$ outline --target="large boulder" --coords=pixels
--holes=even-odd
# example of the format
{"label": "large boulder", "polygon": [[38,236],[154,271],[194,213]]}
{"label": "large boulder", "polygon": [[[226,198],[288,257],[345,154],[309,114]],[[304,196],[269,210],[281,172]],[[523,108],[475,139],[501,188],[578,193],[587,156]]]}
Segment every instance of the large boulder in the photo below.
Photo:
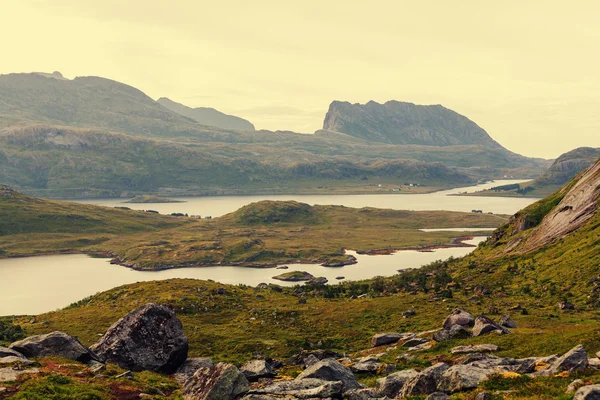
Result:
{"label": "large boulder", "polygon": [[194,375],[197,370],[201,368],[205,368],[212,367],[214,364],[210,358],[189,358],[175,371],[177,372],[173,375],[178,382],[183,383],[189,378]]}
{"label": "large boulder", "polygon": [[555,361],[553,363],[547,371],[546,374],[554,374],[559,373],[565,371],[571,372],[572,371],[580,371],[586,369],[588,366],[588,359],[587,354],[584,349],[582,345],[578,345],[572,349],[559,358]]}
{"label": "large boulder", "polygon": [[436,392],[439,379],[442,375],[449,367],[446,363],[438,363],[419,373],[415,376],[407,381],[403,387],[399,395],[400,398],[404,397],[426,395]]}
{"label": "large boulder", "polygon": [[600,400],[600,384],[584,386],[578,389],[573,398],[573,400]]}
{"label": "large boulder", "polygon": [[39,357],[52,356],[65,358],[82,362],[88,362],[95,358],[88,348],[84,347],[77,339],[63,332],[56,331],[46,334],[34,336],[15,342],[10,345],[10,349],[14,350],[27,357]]}
{"label": "large boulder", "polygon": [[182,324],[172,309],[164,305],[150,303],[136,309],[112,325],[100,340],[90,348],[105,362],[117,363],[120,367],[135,371],[148,370],[166,373],[173,373],[186,360],[188,352],[188,340],[184,334]]}
{"label": "large boulder", "polygon": [[489,318],[482,316],[478,316],[475,321],[472,333],[473,333],[473,336],[480,336],[489,333],[493,332],[501,334],[511,333],[508,329],[503,327],[499,325]]}
{"label": "large boulder", "polygon": [[377,380],[376,384],[376,388],[377,392],[390,398],[396,398],[407,381],[419,374],[420,373],[413,369],[409,369],[393,373],[383,378]]}
{"label": "large boulder", "polygon": [[349,368],[345,366],[333,359],[325,359],[309,367],[296,377],[296,380],[300,380],[308,378],[320,379],[326,381],[338,381],[342,382],[344,391],[352,389],[357,389],[361,387]]}
{"label": "large boulder", "polygon": [[250,381],[256,381],[261,378],[272,377],[275,375],[270,364],[264,360],[260,360],[252,360],[243,365],[240,370],[246,377]]}
{"label": "large boulder", "polygon": [[464,390],[471,389],[478,387],[481,382],[488,379],[488,377],[496,373],[495,369],[489,368],[483,368],[472,365],[454,365],[442,373],[438,383],[438,389],[442,391],[451,393]]}
{"label": "large boulder", "polygon": [[219,363],[211,367],[198,369],[193,376],[184,383],[182,391],[185,400],[233,400],[245,393],[249,390],[249,383],[245,376],[232,364]]}
{"label": "large boulder", "polygon": [[305,379],[287,380],[276,382],[266,385],[257,387],[250,389],[247,395],[243,398],[244,400],[259,399],[263,398],[268,399],[298,399],[331,398],[341,398],[343,393],[343,384],[339,381],[326,381],[319,379],[307,378]]}
{"label": "large boulder", "polygon": [[461,339],[468,338],[472,336],[472,334],[470,330],[461,325],[456,324],[447,329],[443,329],[438,331],[434,333],[432,338],[437,342],[440,342],[453,339]]}
{"label": "large boulder", "polygon": [[461,309],[455,309],[445,320],[443,324],[443,329],[450,329],[454,325],[466,326],[473,327],[475,320],[473,315]]}
{"label": "large boulder", "polygon": [[378,362],[378,357],[368,356],[367,357],[363,357],[356,362],[356,363],[351,366],[351,371],[358,373],[376,373],[383,367],[383,363]]}

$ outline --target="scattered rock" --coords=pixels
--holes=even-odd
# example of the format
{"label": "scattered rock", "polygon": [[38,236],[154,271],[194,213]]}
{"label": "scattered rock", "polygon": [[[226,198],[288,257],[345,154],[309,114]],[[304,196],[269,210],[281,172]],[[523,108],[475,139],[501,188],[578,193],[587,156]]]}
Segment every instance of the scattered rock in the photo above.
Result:
{"label": "scattered rock", "polygon": [[475,396],[475,400],[492,400],[493,398],[493,396],[489,393],[490,392],[484,391],[479,393]]}
{"label": "scattered rock", "polygon": [[273,377],[275,375],[269,363],[264,360],[252,360],[243,365],[240,370],[246,377],[250,381],[256,381],[261,378]]}
{"label": "scattered rock", "polygon": [[514,329],[518,327],[517,326],[515,322],[507,315],[502,315],[499,321],[499,325],[506,328],[510,328]]}
{"label": "scattered rock", "polygon": [[417,337],[409,339],[402,344],[402,347],[415,347],[424,344],[428,343],[431,340],[424,338],[415,338]]}
{"label": "scattered rock", "polygon": [[473,333],[466,328],[460,325],[454,325],[447,329],[443,329],[438,331],[433,334],[433,340],[440,342],[452,339],[462,339],[471,337]]}
{"label": "scattered rock", "polygon": [[558,305],[559,310],[564,311],[574,311],[575,309],[575,308],[574,304],[564,301],[563,302],[559,302]]}
{"label": "scattered rock", "polygon": [[427,395],[437,391],[437,383],[442,375],[449,367],[446,363],[438,363],[424,370],[408,380],[400,391],[399,397],[403,397],[423,395]]}
{"label": "scattered rock", "polygon": [[471,345],[461,346],[455,347],[451,349],[451,354],[459,354],[480,353],[493,352],[498,351],[498,346],[491,344],[482,344],[478,345]]}
{"label": "scattered rock", "polygon": [[582,345],[578,345],[572,349],[556,360],[547,371],[550,374],[554,374],[565,371],[571,372],[572,371],[579,371],[584,369],[588,367],[588,358],[586,353]]}
{"label": "scattered rock", "polygon": [[600,359],[598,358],[589,358],[588,361],[588,366],[589,368],[600,369]]}
{"label": "scattered rock", "polygon": [[427,397],[426,400],[448,400],[451,398],[446,393],[442,392],[434,392]]}
{"label": "scattered rock", "polygon": [[407,340],[417,336],[413,333],[402,333],[404,334],[389,332],[387,333],[381,333],[377,334],[372,337],[371,342],[372,347],[376,347],[395,343],[401,340]]}
{"label": "scattered rock", "polygon": [[576,392],[579,388],[585,385],[584,381],[581,379],[576,379],[569,384],[566,390],[566,393],[572,393]]}
{"label": "scattered rock", "polygon": [[15,342],[10,345],[10,349],[14,350],[27,357],[36,357],[53,356],[65,358],[82,362],[87,362],[96,357],[75,338],[63,332],[56,331],[46,334],[29,337],[20,341]]}
{"label": "scattered rock", "polygon": [[100,340],[90,348],[105,362],[117,363],[122,368],[135,371],[150,370],[169,374],[175,372],[187,358],[188,348],[188,341],[183,332],[182,324],[171,308],[158,304],[150,303],[136,309],[112,325]]}
{"label": "scattered rock", "polygon": [[379,363],[377,357],[367,356],[369,357],[364,357],[358,360],[355,364],[351,366],[351,371],[358,373],[376,373],[384,364]]}
{"label": "scattered rock", "polygon": [[115,379],[124,378],[133,379],[133,372],[129,370],[125,372],[116,376],[115,375]]}
{"label": "scattered rock", "polygon": [[309,367],[300,374],[296,379],[300,380],[308,378],[314,378],[329,381],[338,381],[342,382],[344,391],[360,388],[360,384],[359,384],[349,368],[345,366],[333,359],[329,358],[321,361],[316,364]]}
{"label": "scattered rock", "polygon": [[183,383],[195,373],[198,369],[212,367],[214,364],[210,358],[188,358],[176,371],[174,377],[178,382]]}
{"label": "scattered rock", "polygon": [[319,379],[307,378],[306,379],[286,380],[272,383],[261,387],[253,388],[249,391],[247,396],[243,397],[243,400],[282,399],[281,398],[290,400],[295,399],[336,398],[341,398],[343,391],[343,384],[339,381],[327,381]]}
{"label": "scattered rock", "polygon": [[443,329],[450,329],[454,325],[466,326],[473,327],[475,320],[473,315],[461,309],[455,309],[445,320],[443,324]]}
{"label": "scattered rock", "polygon": [[249,383],[247,379],[234,365],[223,363],[219,363],[210,367],[198,369],[184,384],[182,391],[185,400],[233,400],[245,393],[249,390]]}
{"label": "scattered rock", "polygon": [[444,371],[439,380],[438,385],[438,389],[442,391],[452,393],[463,390],[476,388],[482,382],[488,379],[488,377],[496,373],[495,369],[489,368],[483,368],[471,364],[469,365],[455,365]]}
{"label": "scattered rock", "polygon": [[414,310],[407,310],[402,313],[403,318],[408,318],[417,314],[416,313]]}
{"label": "scattered rock", "polygon": [[15,381],[20,375],[27,374],[34,374],[39,373],[39,370],[36,368],[21,370],[16,370],[10,367],[0,368],[0,382],[6,382]]}
{"label": "scattered rock", "polygon": [[600,384],[584,386],[578,389],[573,398],[573,400],[595,400],[600,399]]}
{"label": "scattered rock", "polygon": [[479,316],[475,319],[475,323],[472,332],[473,336],[480,336],[492,332],[503,334],[510,333],[509,330],[497,324],[492,320],[484,316]]}
{"label": "scattered rock", "polygon": [[344,398],[348,400],[370,400],[379,399],[383,397],[377,393],[374,389],[370,388],[365,388],[363,389],[353,389],[344,393]]}
{"label": "scattered rock", "polygon": [[376,391],[381,394],[390,398],[396,398],[399,394],[402,388],[408,380],[420,374],[415,369],[410,369],[393,373],[383,378],[377,380],[376,385]]}

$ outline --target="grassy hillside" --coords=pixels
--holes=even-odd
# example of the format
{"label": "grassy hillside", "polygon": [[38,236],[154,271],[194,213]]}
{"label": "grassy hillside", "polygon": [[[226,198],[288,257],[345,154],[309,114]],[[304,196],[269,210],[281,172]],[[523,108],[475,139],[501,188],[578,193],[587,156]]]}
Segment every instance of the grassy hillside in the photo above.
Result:
{"label": "grassy hillside", "polygon": [[473,227],[497,227],[506,220],[505,216],[440,211],[418,212],[383,210],[367,208],[355,209],[338,206],[314,206],[293,202],[260,202],[249,205],[233,213],[211,220],[197,220],[192,218],[164,216],[149,212],[117,209],[38,199],[21,194],[4,187],[0,192],[0,254],[8,256],[62,252],[97,252],[114,254],[124,264],[146,269],[163,268],[177,266],[229,264],[262,265],[277,262],[305,261],[314,262],[349,262],[342,249],[347,248],[365,251],[376,249],[395,249],[431,245],[448,245],[461,233],[451,232],[420,232],[420,228]]}

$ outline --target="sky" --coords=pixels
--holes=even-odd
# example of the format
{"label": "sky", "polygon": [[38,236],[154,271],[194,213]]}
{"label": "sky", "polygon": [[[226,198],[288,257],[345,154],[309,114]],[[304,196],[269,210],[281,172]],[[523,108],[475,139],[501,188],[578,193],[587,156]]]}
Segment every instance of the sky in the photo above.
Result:
{"label": "sky", "polygon": [[441,104],[470,118],[508,149],[529,156],[552,158],[579,146],[600,147],[600,1],[509,0],[409,0],[317,0],[211,0],[0,0],[0,23],[1,51],[0,73],[60,71],[66,77],[101,76],[132,85],[155,99],[164,96],[193,107],[212,107],[250,120],[258,129],[283,130],[311,133],[320,128],[331,100],[365,103],[372,100],[382,103],[391,99],[422,104]]}

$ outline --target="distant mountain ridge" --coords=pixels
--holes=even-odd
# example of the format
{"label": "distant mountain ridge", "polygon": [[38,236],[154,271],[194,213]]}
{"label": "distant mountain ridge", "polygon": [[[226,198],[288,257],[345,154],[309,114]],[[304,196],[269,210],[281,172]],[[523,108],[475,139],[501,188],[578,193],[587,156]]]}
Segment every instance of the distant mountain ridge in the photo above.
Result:
{"label": "distant mountain ridge", "polygon": [[219,128],[246,131],[254,131],[255,129],[254,125],[245,119],[235,116],[223,113],[213,108],[202,107],[192,108],[173,101],[168,98],[162,97],[157,100],[158,103],[176,113],[194,120],[203,125],[210,126],[214,126]]}
{"label": "distant mountain ridge", "polygon": [[392,100],[382,104],[372,101],[365,104],[352,104],[348,102],[335,101],[331,103],[323,124],[323,129],[340,132],[369,141],[393,144],[410,144],[436,146],[468,145],[483,145],[495,148],[503,147],[490,137],[487,132],[467,118],[455,112],[440,105],[420,105]]}
{"label": "distant mountain ridge", "polygon": [[600,148],[581,147],[568,152],[561,155],[544,174],[535,179],[535,183],[539,185],[563,185],[573,178],[579,173],[588,167],[600,157]]}

